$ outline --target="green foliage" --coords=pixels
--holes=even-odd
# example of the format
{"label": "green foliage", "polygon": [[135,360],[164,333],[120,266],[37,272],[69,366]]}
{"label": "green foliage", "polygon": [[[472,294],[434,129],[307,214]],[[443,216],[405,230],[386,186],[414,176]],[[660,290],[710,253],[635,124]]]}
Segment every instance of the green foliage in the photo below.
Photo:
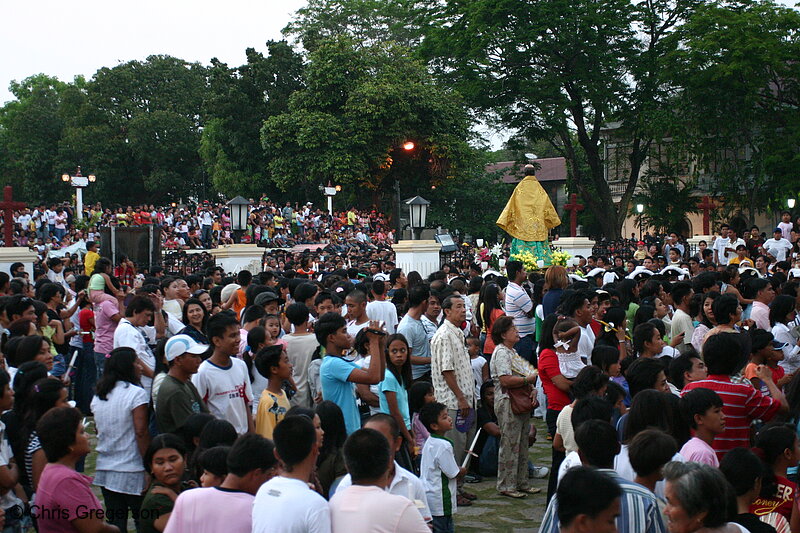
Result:
{"label": "green foliage", "polygon": [[[407,49],[391,44],[382,44],[369,48],[357,47],[348,38],[338,38],[327,42],[310,54],[305,77],[305,87],[292,95],[286,113],[270,117],[265,121],[261,136],[275,183],[283,189],[309,184],[334,183],[355,186],[362,191],[361,198],[370,194],[374,203],[398,181],[403,192],[424,191],[449,179],[462,176],[476,165],[473,151],[468,144],[470,122],[457,94],[437,86],[421,62],[413,58]],[[408,140],[415,142],[414,150],[405,150],[402,146]]]}
{"label": "green foliage", "polygon": [[632,207],[630,214],[637,217],[637,222],[646,226],[655,228],[657,232],[666,233],[674,230],[686,236],[688,227],[686,218],[688,214],[698,212],[697,199],[693,196],[694,184],[682,182],[676,175],[674,170],[664,169],[658,172],[647,172],[641,181],[641,191],[633,198],[634,204],[641,204],[645,207],[641,216]]}
{"label": "green foliage", "polygon": [[800,53],[800,12],[765,1],[744,1],[740,2],[712,2],[698,7],[689,21],[676,36],[682,44],[674,53],[671,63],[671,77],[682,90],[675,100],[675,135],[698,159],[698,172],[712,177],[711,190],[727,199],[728,206],[737,205],[747,208],[752,218],[757,211],[769,208],[777,209],[784,198],[796,196],[800,189],[796,176],[800,170],[800,66],[796,60]]}

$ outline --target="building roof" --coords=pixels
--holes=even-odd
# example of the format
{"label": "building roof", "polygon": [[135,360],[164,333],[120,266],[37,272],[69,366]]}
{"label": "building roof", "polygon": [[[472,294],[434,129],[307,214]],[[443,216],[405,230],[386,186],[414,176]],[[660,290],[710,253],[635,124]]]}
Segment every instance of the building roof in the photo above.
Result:
{"label": "building roof", "polygon": [[[555,158],[544,158],[535,160],[540,167],[536,172],[536,178],[541,182],[549,182],[566,181],[567,174],[565,158],[561,157]],[[502,172],[502,181],[505,183],[518,183],[524,176],[523,165],[516,161],[507,161],[486,165],[485,170],[488,173]]]}

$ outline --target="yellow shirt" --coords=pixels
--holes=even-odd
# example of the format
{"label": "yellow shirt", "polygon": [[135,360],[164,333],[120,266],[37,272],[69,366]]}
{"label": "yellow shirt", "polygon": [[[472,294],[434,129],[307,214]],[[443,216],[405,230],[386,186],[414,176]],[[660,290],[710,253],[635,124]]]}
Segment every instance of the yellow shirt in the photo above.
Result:
{"label": "yellow shirt", "polygon": [[273,432],[278,423],[285,417],[285,413],[289,410],[290,404],[285,392],[281,391],[279,396],[266,389],[263,390],[255,418],[256,432],[266,438],[273,439]]}
{"label": "yellow shirt", "polygon": [[94,271],[95,265],[100,256],[97,252],[92,251],[88,251],[84,258],[85,275],[90,276],[92,275]]}

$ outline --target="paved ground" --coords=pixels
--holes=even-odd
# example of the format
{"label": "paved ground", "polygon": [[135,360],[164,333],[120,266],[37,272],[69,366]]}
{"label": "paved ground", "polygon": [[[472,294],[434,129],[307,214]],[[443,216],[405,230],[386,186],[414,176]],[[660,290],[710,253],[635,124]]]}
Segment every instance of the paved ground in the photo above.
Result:
{"label": "paved ground", "polygon": [[[513,499],[501,496],[497,493],[494,478],[475,484],[466,484],[467,489],[480,497],[471,506],[460,508],[455,518],[456,533],[533,533],[537,532],[546,507],[547,478],[531,480],[533,486],[541,488],[542,492],[535,495],[529,495],[524,499]],[[539,437],[530,451],[530,457],[534,464],[549,467],[551,458],[551,443],[545,439],[546,431],[543,421],[535,419]]]}

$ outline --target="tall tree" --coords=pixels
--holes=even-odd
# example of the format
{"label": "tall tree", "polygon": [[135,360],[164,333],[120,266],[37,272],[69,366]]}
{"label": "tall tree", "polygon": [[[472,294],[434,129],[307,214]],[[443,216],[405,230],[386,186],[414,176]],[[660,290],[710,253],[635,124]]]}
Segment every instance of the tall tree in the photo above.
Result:
{"label": "tall tree", "polygon": [[247,64],[237,68],[231,68],[215,59],[209,69],[209,89],[203,105],[205,126],[202,135],[200,151],[207,171],[216,189],[231,196],[241,195],[272,194],[278,190],[270,178],[267,159],[260,141],[260,129],[267,118],[287,111],[290,94],[302,87],[303,62],[301,57],[285,42],[267,41],[268,52],[266,56],[250,48],[246,50]]}
{"label": "tall tree", "polygon": [[[375,204],[383,196],[389,198],[394,185],[399,184],[403,195],[410,196],[463,173],[475,165],[474,151],[469,147],[470,122],[458,95],[437,85],[427,71],[423,63],[413,58],[408,50],[397,45],[383,44],[368,48],[356,46],[349,38],[336,38],[322,45],[310,55],[306,71],[306,87],[292,94],[287,112],[267,119],[262,130],[262,141],[270,162],[269,168],[278,185],[284,189],[306,183],[315,185],[332,181],[339,184],[351,184],[360,188],[362,201],[369,199]],[[403,146],[410,140],[414,145]]]}
{"label": "tall tree", "polygon": [[674,100],[675,136],[697,160],[697,172],[711,178],[707,183],[709,189],[726,198],[728,207],[740,206],[746,209],[752,221],[756,213],[768,208],[782,208],[782,199],[800,194],[800,183],[797,179],[800,168],[800,65],[797,60],[800,55],[800,12],[766,1],[745,1],[741,2],[714,2],[698,7],[688,23],[675,36],[682,46],[676,48],[671,73],[681,91]]}
{"label": "tall tree", "polygon": [[[516,131],[527,141],[547,140],[566,158],[573,183],[590,210],[596,213],[605,236],[618,237],[649,148],[660,132],[660,119],[667,98],[660,73],[673,43],[667,38],[685,18],[695,0],[658,0],[635,3],[625,0],[554,0],[543,2],[509,2],[501,0],[448,0],[442,3],[426,31],[423,49],[444,80],[452,80],[469,103],[492,118],[498,124]],[[631,164],[617,205],[605,174],[602,131],[613,120],[622,125],[629,149],[625,155]]]}

